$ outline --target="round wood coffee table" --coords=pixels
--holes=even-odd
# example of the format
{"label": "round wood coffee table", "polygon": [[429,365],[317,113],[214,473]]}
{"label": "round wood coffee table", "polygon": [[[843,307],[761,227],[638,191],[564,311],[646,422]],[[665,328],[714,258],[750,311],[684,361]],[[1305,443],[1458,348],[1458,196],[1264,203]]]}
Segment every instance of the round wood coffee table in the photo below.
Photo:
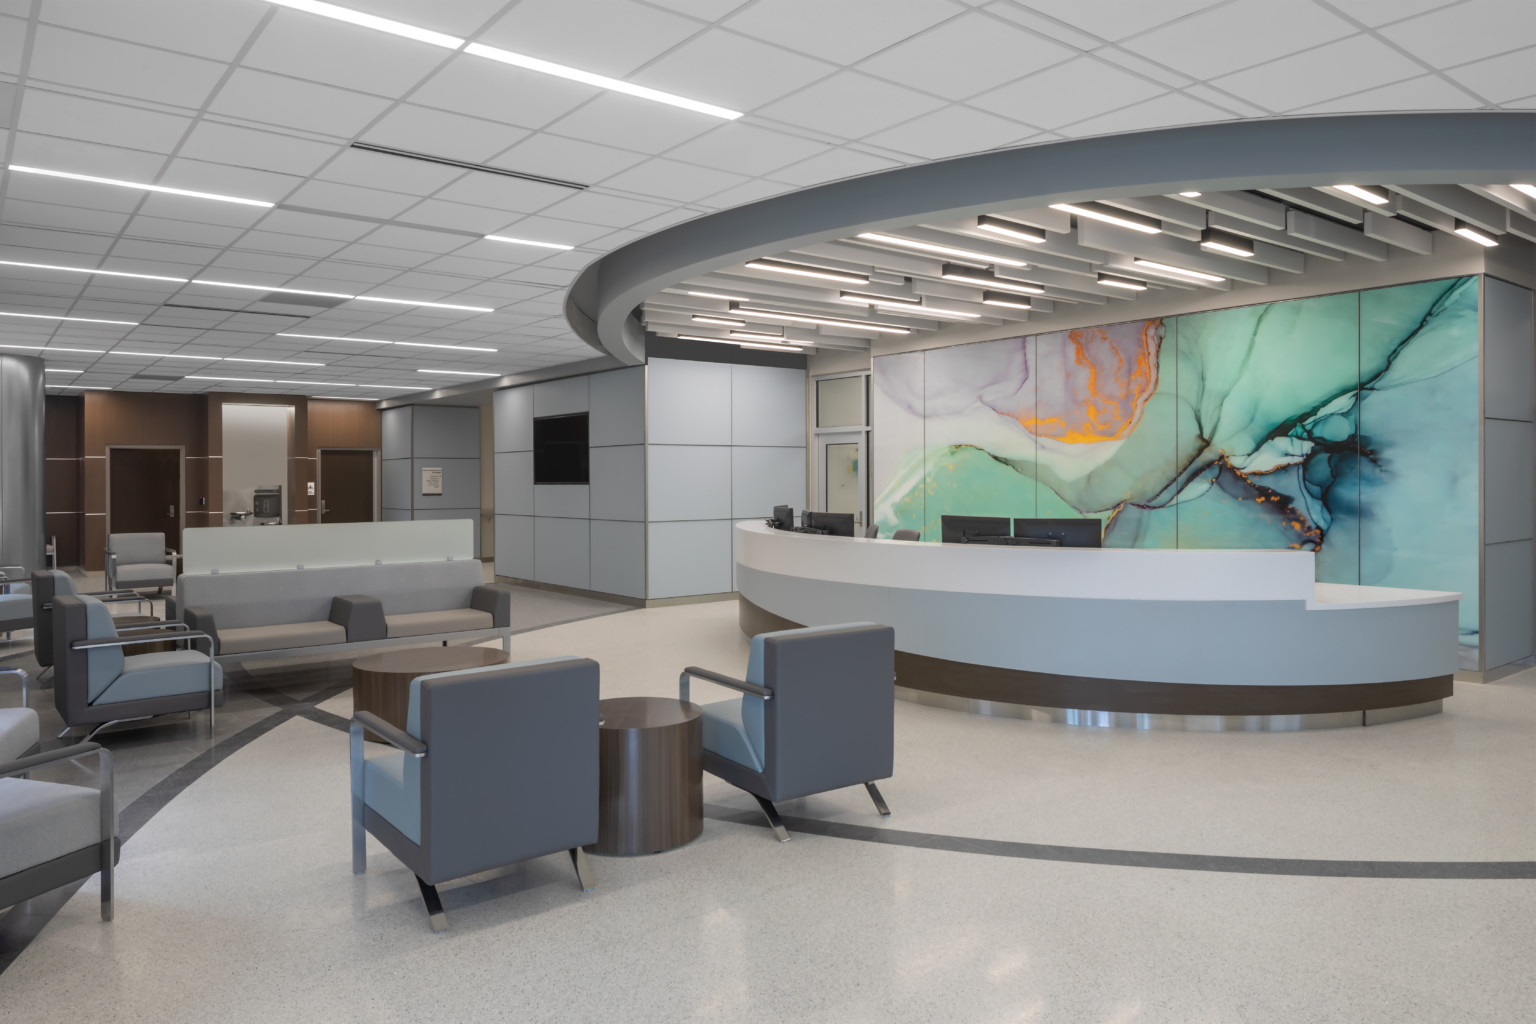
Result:
{"label": "round wood coffee table", "polygon": [[[353,663],[353,702],[355,711],[368,711],[403,730],[407,728],[410,682],[419,676],[441,672],[487,667],[510,661],[510,655],[503,650],[476,646],[428,647],[389,650],[364,657]],[[372,732],[365,732],[365,739],[381,742]]]}
{"label": "round wood coffee table", "polygon": [[673,698],[631,697],[600,700],[600,738],[599,841],[586,849],[602,854],[651,854],[675,848],[695,839],[702,832],[702,720],[699,706]]}

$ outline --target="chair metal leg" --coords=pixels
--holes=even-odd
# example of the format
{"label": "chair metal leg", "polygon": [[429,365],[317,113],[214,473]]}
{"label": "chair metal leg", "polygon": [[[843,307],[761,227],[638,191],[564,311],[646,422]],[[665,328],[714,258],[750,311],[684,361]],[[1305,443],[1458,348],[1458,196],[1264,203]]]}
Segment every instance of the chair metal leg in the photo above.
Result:
{"label": "chair metal leg", "polygon": [[569,854],[578,877],[582,892],[592,891],[596,886],[591,874],[590,864],[584,849],[579,847],[569,849]]}
{"label": "chair metal leg", "polygon": [[779,842],[787,842],[791,839],[789,833],[772,802],[760,796],[752,794],[759,804]]}
{"label": "chair metal leg", "polygon": [[58,733],[56,738],[62,739],[66,735],[71,732],[74,727],[66,725],[65,728]]}
{"label": "chair metal leg", "polygon": [[865,782],[865,786],[879,814],[883,817],[888,817],[891,812],[883,797],[874,782]]}
{"label": "chair metal leg", "polygon": [[352,801],[352,868],[354,875],[360,875],[366,873],[366,833],[363,821],[364,814],[362,798],[354,795]]}
{"label": "chair metal leg", "polygon": [[92,729],[82,738],[81,742],[91,742],[99,732],[113,725],[131,722],[149,720],[152,716],[137,716],[128,719],[114,720],[109,721],[99,724]]}
{"label": "chair metal leg", "polygon": [[115,840],[110,837],[100,844],[101,856],[100,881],[100,903],[101,921],[110,923],[114,917],[114,868]]}
{"label": "chair metal leg", "polygon": [[425,882],[420,876],[415,876],[428,913],[431,929],[435,934],[446,930],[448,926],[448,921],[438,893],[435,887]]}

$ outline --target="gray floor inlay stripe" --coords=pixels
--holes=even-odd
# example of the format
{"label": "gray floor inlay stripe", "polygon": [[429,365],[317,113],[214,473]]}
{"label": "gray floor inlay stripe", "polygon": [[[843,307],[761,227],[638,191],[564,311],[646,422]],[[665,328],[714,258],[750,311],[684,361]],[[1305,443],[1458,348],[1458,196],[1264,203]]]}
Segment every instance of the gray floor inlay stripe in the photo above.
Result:
{"label": "gray floor inlay stripe", "polygon": [[[1005,857],[1101,865],[1197,871],[1298,876],[1396,879],[1536,879],[1536,861],[1399,861],[1327,860],[1226,856],[1092,848],[961,837],[852,824],[780,814],[789,831],[857,841]],[[762,813],[705,805],[706,818],[768,828]]]}

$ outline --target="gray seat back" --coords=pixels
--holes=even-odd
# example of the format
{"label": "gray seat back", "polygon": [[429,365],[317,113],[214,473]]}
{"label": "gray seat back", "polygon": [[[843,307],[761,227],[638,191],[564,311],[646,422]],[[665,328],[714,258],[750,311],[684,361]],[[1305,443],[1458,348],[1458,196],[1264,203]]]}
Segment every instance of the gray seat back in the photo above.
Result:
{"label": "gray seat back", "polygon": [[594,843],[597,839],[598,791],[599,665],[589,659],[560,659],[429,677],[412,682],[412,732],[428,744],[421,775],[423,851],[434,879],[455,878],[532,857]]}
{"label": "gray seat back", "polygon": [[886,625],[856,624],[838,628],[794,631],[763,637],[763,684],[773,691],[773,698],[763,703],[765,776],[771,800],[783,800],[890,777],[893,769],[894,691],[894,630]]}
{"label": "gray seat back", "polygon": [[162,564],[166,562],[166,549],[164,533],[112,533],[108,538],[108,549],[115,554],[119,565],[158,563]]}
{"label": "gray seat back", "polygon": [[892,533],[892,539],[899,541],[919,541],[921,538],[921,532],[916,530],[908,529],[898,529]]}
{"label": "gray seat back", "polygon": [[34,615],[34,654],[41,667],[53,666],[53,617],[51,609],[45,611],[44,606],[50,604],[55,596],[77,596],[77,590],[71,577],[63,570],[50,569],[33,572],[31,577]]}
{"label": "gray seat back", "polygon": [[481,564],[474,560],[443,561],[214,574],[181,574],[175,584],[177,608],[204,607],[212,610],[218,629],[328,620],[334,596],[360,594],[379,598],[386,614],[468,608],[473,590],[484,580]]}
{"label": "gray seat back", "polygon": [[117,634],[108,608],[99,601],[90,597],[55,595],[52,601],[52,634],[55,707],[67,723],[74,722],[95,697],[121,674],[124,662],[123,648],[105,648],[90,650],[75,650],[70,646],[77,640],[115,638]]}

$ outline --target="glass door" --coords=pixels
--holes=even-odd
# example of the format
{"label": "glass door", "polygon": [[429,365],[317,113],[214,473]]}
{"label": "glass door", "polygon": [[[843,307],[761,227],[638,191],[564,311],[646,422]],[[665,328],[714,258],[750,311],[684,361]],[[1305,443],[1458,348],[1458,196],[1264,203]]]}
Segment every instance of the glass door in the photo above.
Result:
{"label": "glass door", "polygon": [[814,379],[815,426],[814,431],[815,464],[812,506],[819,511],[854,514],[857,533],[862,536],[868,519],[868,435],[867,402],[868,374],[861,372]]}

